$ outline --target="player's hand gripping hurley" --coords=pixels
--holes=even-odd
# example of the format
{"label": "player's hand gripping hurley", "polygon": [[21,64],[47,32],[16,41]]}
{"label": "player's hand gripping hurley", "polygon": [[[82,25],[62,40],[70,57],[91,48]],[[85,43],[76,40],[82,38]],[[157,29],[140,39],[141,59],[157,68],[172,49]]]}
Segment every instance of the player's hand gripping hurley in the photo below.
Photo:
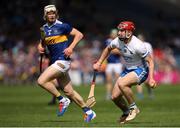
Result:
{"label": "player's hand gripping hurley", "polygon": [[91,84],[90,90],[88,98],[86,102],[87,107],[91,107],[90,108],[94,106],[96,102],[96,100],[94,94],[95,84],[96,76],[96,72],[94,69],[93,74],[93,78]]}

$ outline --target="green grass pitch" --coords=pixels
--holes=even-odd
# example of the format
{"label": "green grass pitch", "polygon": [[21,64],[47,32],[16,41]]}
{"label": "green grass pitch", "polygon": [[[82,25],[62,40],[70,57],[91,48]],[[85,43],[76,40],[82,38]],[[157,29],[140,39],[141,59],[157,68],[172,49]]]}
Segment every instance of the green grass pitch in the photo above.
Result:
{"label": "green grass pitch", "polygon": [[[48,93],[36,85],[28,86],[16,85],[18,86],[4,86],[0,85],[0,127],[14,127],[12,126],[20,127],[35,127],[33,126],[42,127],[100,127],[122,127],[120,126],[129,127],[169,127],[180,126],[180,86],[176,86],[162,85],[154,90],[155,97],[152,101],[148,98],[146,89],[144,89],[145,95],[145,99],[141,101],[137,100],[137,104],[141,111],[139,115],[134,120],[123,125],[118,124],[117,120],[122,113],[113,103],[112,101],[105,101],[105,87],[100,85],[95,87],[95,94],[97,102],[94,108],[93,108],[96,112],[97,116],[91,123],[87,123],[83,122],[83,113],[81,109],[74,103],[71,104],[68,109],[64,116],[60,117],[56,117],[57,105],[53,106],[48,106],[47,104],[51,97]],[[89,90],[89,86],[74,87],[84,98],[87,98]]]}

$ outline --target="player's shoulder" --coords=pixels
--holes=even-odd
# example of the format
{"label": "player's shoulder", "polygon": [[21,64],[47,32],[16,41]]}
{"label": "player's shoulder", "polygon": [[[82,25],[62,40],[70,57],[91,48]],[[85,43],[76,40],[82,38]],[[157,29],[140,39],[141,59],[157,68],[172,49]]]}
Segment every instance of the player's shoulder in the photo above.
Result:
{"label": "player's shoulder", "polygon": [[138,43],[142,44],[140,43],[143,43],[141,40],[134,35],[132,37],[132,42]]}
{"label": "player's shoulder", "polygon": [[133,34],[132,39],[131,41],[134,46],[140,46],[145,44],[139,39],[135,36]]}
{"label": "player's shoulder", "polygon": [[120,45],[119,42],[119,38],[117,37],[111,41],[109,45],[114,48],[117,47],[121,46]]}
{"label": "player's shoulder", "polygon": [[148,42],[144,42],[145,45],[151,47],[153,46]]}
{"label": "player's shoulder", "polygon": [[63,21],[57,20],[56,21],[56,25],[55,23],[56,27],[71,28],[72,28],[71,24],[68,23]]}
{"label": "player's shoulder", "polygon": [[137,50],[145,48],[145,46],[143,42],[135,36],[133,35],[131,42],[133,43],[131,43],[131,47],[132,47]]}
{"label": "player's shoulder", "polygon": [[120,41],[118,37],[117,37],[110,42],[114,42],[119,43]]}
{"label": "player's shoulder", "polygon": [[40,31],[44,31],[44,25],[40,27]]}
{"label": "player's shoulder", "polygon": [[59,20],[56,20],[55,25],[61,25],[65,23]]}

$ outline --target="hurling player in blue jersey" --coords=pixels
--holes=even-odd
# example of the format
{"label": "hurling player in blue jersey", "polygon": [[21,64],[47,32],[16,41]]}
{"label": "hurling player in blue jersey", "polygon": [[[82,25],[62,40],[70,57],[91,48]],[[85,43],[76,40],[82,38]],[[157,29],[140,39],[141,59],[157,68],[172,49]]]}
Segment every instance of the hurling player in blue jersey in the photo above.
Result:
{"label": "hurling player in blue jersey", "polygon": [[[42,73],[38,79],[38,83],[39,85],[50,93],[57,97],[59,103],[58,116],[62,116],[66,110],[70,103],[70,102],[69,98],[75,102],[79,107],[81,107],[85,114],[84,119],[85,122],[89,122],[96,117],[96,113],[86,106],[86,104],[81,96],[73,89],[72,84],[70,78],[68,74],[68,69],[69,71],[71,61],[70,60],[70,56],[73,52],[74,47],[76,46],[78,42],[82,39],[83,35],[81,32],[74,28],[69,25],[69,24],[61,22],[62,21],[57,20],[58,16],[57,10],[55,6],[53,5],[48,5],[44,7],[44,19],[47,23],[41,27],[41,40],[38,46],[38,49],[40,53],[44,53],[45,49],[45,45],[48,48],[50,56],[50,66]],[[56,88],[57,85],[59,85],[61,89],[68,98],[62,96],[60,93]],[[73,40],[72,40],[71,44],[68,45],[68,37],[69,35],[74,36]]]}
{"label": "hurling player in blue jersey", "polygon": [[[113,86],[113,81],[115,81],[119,76],[122,71],[122,67],[123,67],[121,63],[120,62],[120,52],[117,50],[119,49],[115,49],[111,51],[111,53],[107,59],[107,63],[105,72],[106,76],[106,100],[110,100],[111,98],[111,94]],[[105,41],[105,45],[107,46],[109,45],[111,41],[117,37],[118,30],[116,29],[112,29],[109,35],[109,38]]]}

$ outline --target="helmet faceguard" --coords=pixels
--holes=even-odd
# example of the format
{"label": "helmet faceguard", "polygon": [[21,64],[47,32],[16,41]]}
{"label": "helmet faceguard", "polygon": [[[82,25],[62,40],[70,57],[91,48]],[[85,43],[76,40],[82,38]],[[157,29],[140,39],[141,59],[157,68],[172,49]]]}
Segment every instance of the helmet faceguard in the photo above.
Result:
{"label": "helmet faceguard", "polygon": [[56,13],[56,17],[58,17],[57,13],[57,9],[56,9],[55,5],[48,5],[44,7],[44,16],[43,17],[45,21],[46,19],[48,11],[49,12],[51,12],[51,11]]}
{"label": "helmet faceguard", "polygon": [[122,40],[128,39],[132,36],[134,29],[135,31],[135,26],[133,22],[129,21],[122,21],[124,22],[120,22],[120,23],[117,28],[119,29],[117,30],[124,31],[125,31],[125,37],[119,39]]}

